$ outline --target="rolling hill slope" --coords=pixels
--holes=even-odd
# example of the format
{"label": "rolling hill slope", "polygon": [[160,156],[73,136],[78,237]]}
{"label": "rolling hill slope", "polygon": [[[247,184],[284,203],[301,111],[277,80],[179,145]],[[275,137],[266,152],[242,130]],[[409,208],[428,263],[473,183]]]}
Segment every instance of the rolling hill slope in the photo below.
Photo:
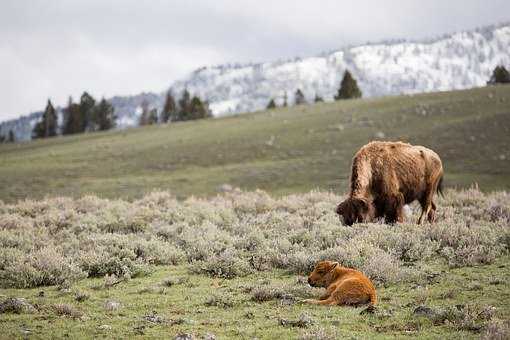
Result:
{"label": "rolling hill slope", "polygon": [[168,189],[179,197],[214,194],[223,183],[247,189],[260,188],[277,194],[302,191],[318,188],[344,192],[349,175],[351,158],[359,147],[371,140],[403,140],[428,146],[438,152],[443,160],[446,173],[446,184],[450,186],[468,186],[476,182],[482,190],[510,189],[510,86],[497,86],[470,90],[336,102],[287,108],[223,118],[68,137],[61,137],[33,142],[0,146],[0,199],[9,202],[25,198],[37,198],[47,195],[81,196],[87,193],[95,193],[101,196],[134,198],[154,189]]}

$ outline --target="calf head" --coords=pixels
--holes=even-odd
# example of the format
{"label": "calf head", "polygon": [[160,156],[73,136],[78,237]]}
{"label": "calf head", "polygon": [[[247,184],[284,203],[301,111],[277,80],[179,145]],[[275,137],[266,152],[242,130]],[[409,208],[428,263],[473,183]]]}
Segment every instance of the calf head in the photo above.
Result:
{"label": "calf head", "polygon": [[316,265],[312,273],[309,275],[308,280],[309,285],[313,287],[327,287],[331,284],[333,276],[333,271],[339,264],[338,262],[328,261],[319,261]]}
{"label": "calf head", "polygon": [[338,205],[336,211],[340,218],[343,219],[343,223],[350,226],[355,223],[369,222],[373,220],[375,213],[375,209],[372,203],[369,203],[368,200],[361,198],[355,198],[349,197]]}

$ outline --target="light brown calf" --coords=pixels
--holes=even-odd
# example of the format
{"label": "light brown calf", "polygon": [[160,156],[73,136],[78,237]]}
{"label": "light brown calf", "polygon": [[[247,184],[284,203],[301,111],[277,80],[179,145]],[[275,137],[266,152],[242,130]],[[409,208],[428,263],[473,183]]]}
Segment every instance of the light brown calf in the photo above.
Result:
{"label": "light brown calf", "polygon": [[309,275],[308,282],[312,287],[322,287],[326,288],[326,292],[319,300],[309,299],[302,302],[322,305],[358,305],[369,304],[373,307],[377,302],[376,291],[371,281],[362,273],[353,269],[340,266],[338,262],[326,261],[321,261],[316,266],[313,272]]}

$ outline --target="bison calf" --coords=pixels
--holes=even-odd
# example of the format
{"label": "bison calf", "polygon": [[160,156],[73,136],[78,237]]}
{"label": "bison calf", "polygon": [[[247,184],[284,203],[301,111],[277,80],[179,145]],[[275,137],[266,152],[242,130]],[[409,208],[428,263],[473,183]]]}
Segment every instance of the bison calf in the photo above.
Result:
{"label": "bison calf", "polygon": [[384,217],[386,223],[403,222],[403,206],[417,200],[421,203],[422,212],[418,220],[419,225],[423,220],[425,215],[431,224],[435,219],[436,206],[433,200],[434,193],[442,190],[443,167],[439,156],[433,151],[422,146],[415,146],[400,142],[382,142],[376,141],[363,146],[353,158],[350,182],[350,191],[347,199],[339,204],[336,211],[343,219],[344,223],[348,225],[359,222],[370,222],[379,217]]}
{"label": "bison calf", "polygon": [[376,291],[371,281],[362,273],[353,269],[340,266],[338,262],[328,261],[321,261],[316,266],[313,272],[309,275],[308,282],[312,287],[322,287],[326,288],[326,293],[318,300],[309,299],[302,302],[323,305],[351,305],[355,306],[369,303],[373,307],[377,302]]}

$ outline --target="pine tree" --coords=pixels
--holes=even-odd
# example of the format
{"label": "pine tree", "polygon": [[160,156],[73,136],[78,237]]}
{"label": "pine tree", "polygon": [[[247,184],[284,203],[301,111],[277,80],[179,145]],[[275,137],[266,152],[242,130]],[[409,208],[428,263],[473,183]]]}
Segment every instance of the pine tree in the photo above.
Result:
{"label": "pine tree", "polygon": [[499,84],[510,83],[510,74],[504,66],[496,66],[490,79],[487,84]]}
{"label": "pine tree", "polygon": [[0,135],[0,143],[4,143],[6,141],[6,137],[4,135]]}
{"label": "pine tree", "polygon": [[201,119],[208,118],[209,114],[208,110],[204,104],[198,96],[193,96],[190,103],[190,119]]}
{"label": "pine tree", "polygon": [[79,107],[80,117],[80,123],[77,127],[78,131],[75,132],[82,132],[86,131],[95,130],[93,125],[95,120],[94,115],[95,99],[91,95],[86,92],[81,95]]}
{"label": "pine tree", "polygon": [[213,114],[211,110],[209,105],[209,101],[207,100],[203,101],[202,102],[205,112],[205,117],[203,118],[212,118],[213,116]]}
{"label": "pine tree", "polygon": [[32,132],[32,139],[44,138],[45,131],[44,130],[44,125],[43,121],[40,121],[35,124],[33,129]]}
{"label": "pine tree", "polygon": [[96,106],[94,115],[95,123],[95,130],[99,130],[102,131],[111,129],[115,127],[116,123],[116,117],[114,113],[114,108],[109,102],[102,98],[99,104]]}
{"label": "pine tree", "polygon": [[314,100],[315,103],[324,102],[324,99],[316,93]]}
{"label": "pine tree", "polygon": [[170,121],[174,121],[176,118],[178,111],[177,113],[177,108],[174,97],[173,96],[171,92],[172,91],[168,91],[163,109],[161,113],[161,122],[166,123]]}
{"label": "pine tree", "polygon": [[150,115],[149,108],[149,103],[144,99],[141,104],[141,110],[142,110],[139,122],[140,127],[141,126],[150,124],[149,123],[149,113]]}
{"label": "pine tree", "polygon": [[72,121],[71,108],[73,104],[73,100],[71,96],[69,96],[68,101],[67,107],[63,109],[63,119],[62,134],[64,135],[72,133],[71,130],[71,125]]}
{"label": "pine tree", "polygon": [[295,105],[302,105],[307,103],[305,97],[303,93],[300,89],[297,89],[295,93]]}
{"label": "pine tree", "polygon": [[275,109],[277,107],[274,99],[272,97],[266,107],[268,109]]}
{"label": "pine tree", "polygon": [[340,89],[339,87],[338,93],[335,97],[335,100],[345,99],[358,98],[362,97],[362,93],[358,86],[356,81],[348,70],[346,70],[342,79]]}
{"label": "pine tree", "polygon": [[[53,136],[56,136],[57,132],[57,117],[56,112],[50,100],[49,99],[47,105],[42,117],[42,120],[35,125],[32,132],[32,138],[45,138]],[[11,136],[9,134],[9,141]]]}
{"label": "pine tree", "polygon": [[[209,108],[209,104],[207,101],[203,101],[197,96],[192,97],[186,88],[183,92],[181,97],[178,101],[178,108],[175,108],[170,116],[170,121],[184,121],[198,119],[202,119],[212,117],[212,114]],[[173,105],[169,105],[170,109]]]}
{"label": "pine tree", "polygon": [[154,108],[149,111],[147,123],[149,125],[153,125],[158,123],[158,112],[157,108]]}
{"label": "pine tree", "polygon": [[80,108],[78,104],[74,103],[72,97],[69,97],[68,103],[67,107],[63,110],[64,118],[63,127],[63,131],[62,131],[64,135],[72,134],[81,132],[81,128],[83,124],[80,112]]}
{"label": "pine tree", "polygon": [[181,121],[185,121],[190,119],[191,113],[191,97],[189,92],[186,88],[183,92],[181,99],[179,99],[179,110],[177,120]]}
{"label": "pine tree", "polygon": [[8,138],[8,142],[10,143],[14,143],[15,141],[15,136],[13,132],[13,130],[9,130]]}

